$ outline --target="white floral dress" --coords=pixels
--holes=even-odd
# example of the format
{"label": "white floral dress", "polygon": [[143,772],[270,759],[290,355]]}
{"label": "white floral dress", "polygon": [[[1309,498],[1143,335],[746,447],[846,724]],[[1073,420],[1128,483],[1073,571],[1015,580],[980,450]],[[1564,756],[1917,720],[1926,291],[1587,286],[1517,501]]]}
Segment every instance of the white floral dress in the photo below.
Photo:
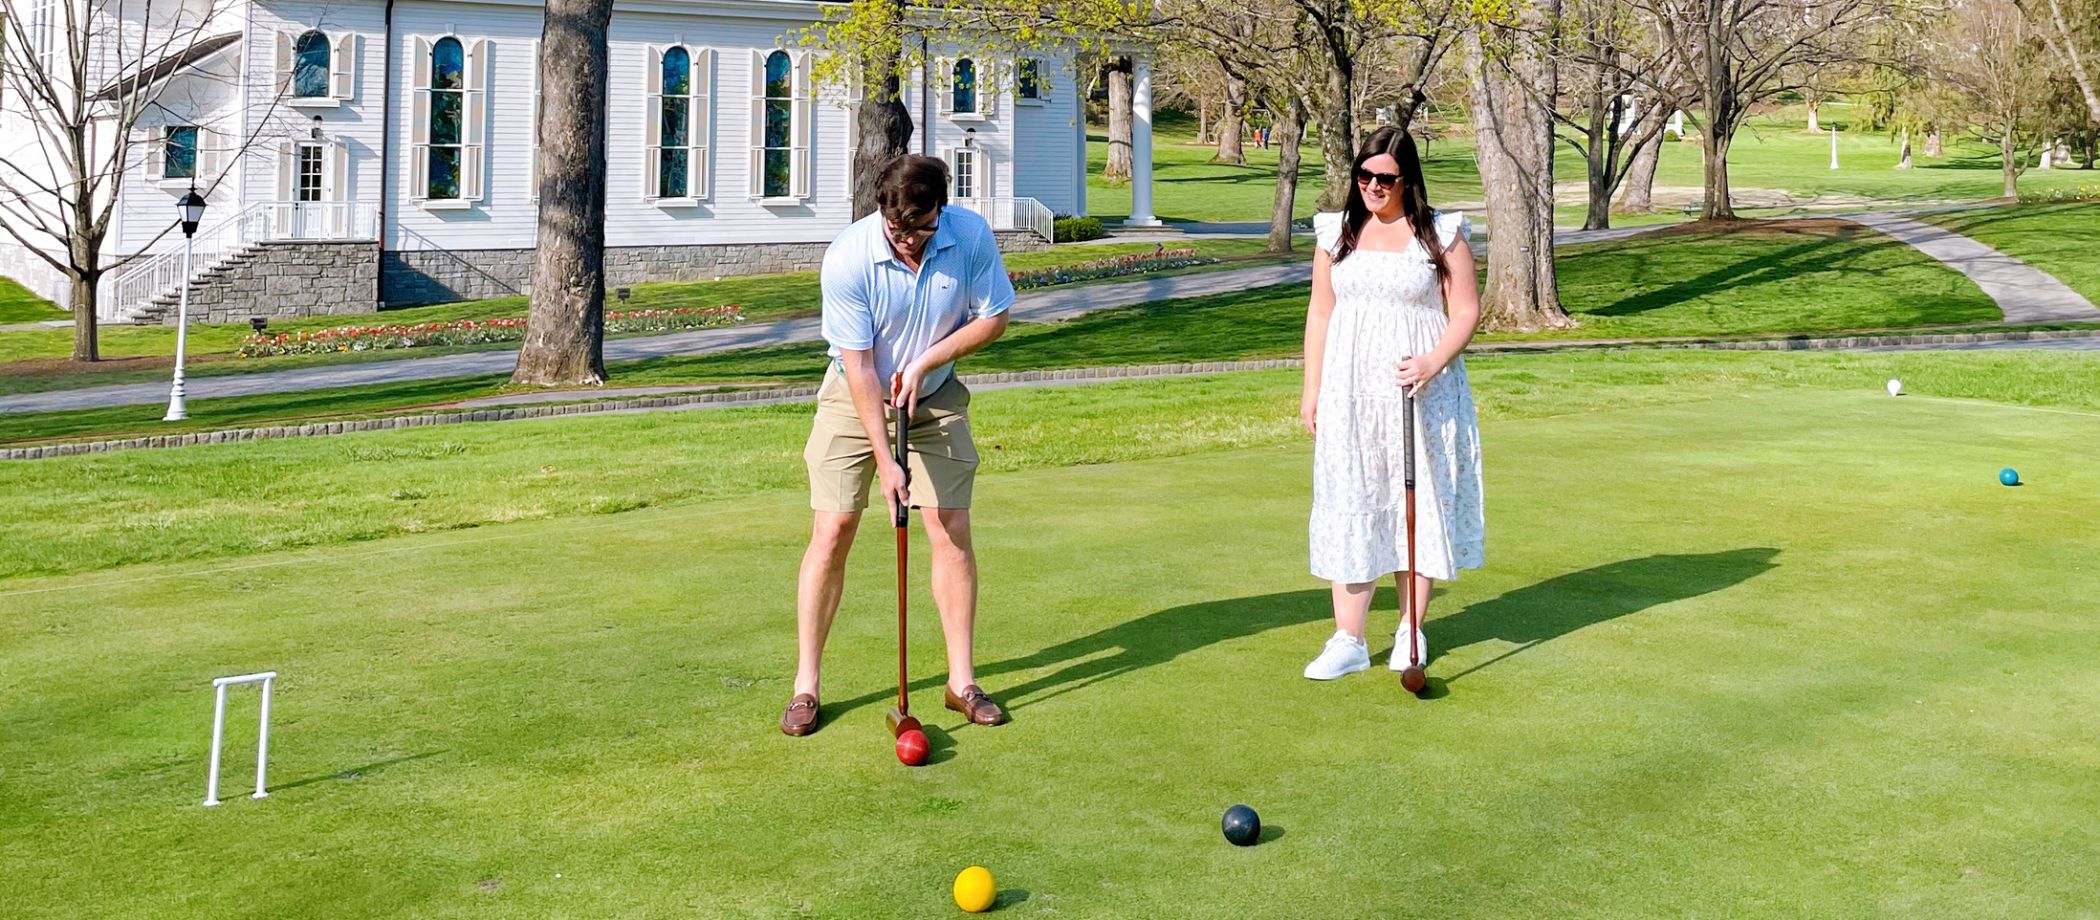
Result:
{"label": "white floral dress", "polygon": [[[1368,583],[1406,569],[1406,548],[1402,390],[1395,380],[1396,364],[1403,356],[1433,352],[1447,326],[1441,289],[1433,264],[1418,242],[1401,251],[1355,250],[1330,270],[1335,303],[1328,325],[1316,420],[1313,498],[1309,529],[1311,573],[1320,579],[1345,583]],[[1476,413],[1462,356],[1429,382],[1416,403],[1417,572],[1433,579],[1450,580],[1463,568],[1478,568],[1485,562],[1481,463]],[[1437,236],[1447,249],[1469,240],[1472,228],[1461,213],[1435,215]],[[1342,214],[1322,213],[1314,218],[1317,244],[1332,255],[1340,239]]]}

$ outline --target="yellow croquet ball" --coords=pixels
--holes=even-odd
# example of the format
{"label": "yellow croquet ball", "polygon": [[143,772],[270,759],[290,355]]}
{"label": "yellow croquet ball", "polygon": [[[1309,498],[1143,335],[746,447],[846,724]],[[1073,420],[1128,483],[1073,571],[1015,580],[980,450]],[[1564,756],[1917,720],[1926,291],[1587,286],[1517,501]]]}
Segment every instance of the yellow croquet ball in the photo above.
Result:
{"label": "yellow croquet ball", "polygon": [[957,875],[953,888],[953,896],[956,903],[963,911],[973,913],[983,912],[991,907],[996,899],[997,889],[991,873],[981,866],[970,866]]}

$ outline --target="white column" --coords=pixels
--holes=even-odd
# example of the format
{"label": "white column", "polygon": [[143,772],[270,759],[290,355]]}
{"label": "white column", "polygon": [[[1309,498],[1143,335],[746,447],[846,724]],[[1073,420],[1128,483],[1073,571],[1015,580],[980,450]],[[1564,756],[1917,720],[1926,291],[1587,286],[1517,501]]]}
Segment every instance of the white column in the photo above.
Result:
{"label": "white column", "polygon": [[1132,124],[1133,137],[1131,186],[1132,204],[1128,226],[1149,227],[1161,226],[1161,221],[1153,214],[1152,197],[1152,109],[1151,62],[1146,57],[1138,57],[1133,61]]}

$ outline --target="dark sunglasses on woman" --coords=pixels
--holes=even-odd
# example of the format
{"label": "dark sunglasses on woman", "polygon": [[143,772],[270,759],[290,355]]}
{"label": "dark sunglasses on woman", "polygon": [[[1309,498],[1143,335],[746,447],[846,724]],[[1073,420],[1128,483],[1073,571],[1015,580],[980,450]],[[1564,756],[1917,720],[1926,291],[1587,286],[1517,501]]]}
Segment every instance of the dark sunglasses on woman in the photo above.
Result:
{"label": "dark sunglasses on woman", "polygon": [[1374,183],[1383,188],[1394,188],[1399,182],[1401,177],[1397,174],[1389,173],[1375,173],[1362,169],[1356,169],[1355,178],[1360,185],[1369,185]]}

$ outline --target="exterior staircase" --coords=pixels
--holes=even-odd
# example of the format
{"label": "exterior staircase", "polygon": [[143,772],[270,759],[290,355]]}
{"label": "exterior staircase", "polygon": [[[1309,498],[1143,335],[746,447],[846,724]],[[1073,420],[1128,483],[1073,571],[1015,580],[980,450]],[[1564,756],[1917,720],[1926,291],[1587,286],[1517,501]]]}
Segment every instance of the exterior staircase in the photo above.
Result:
{"label": "exterior staircase", "polygon": [[[257,258],[263,247],[259,242],[244,245],[216,259],[191,278],[191,294],[193,302],[209,289],[226,283],[232,275],[243,270]],[[152,296],[142,303],[133,305],[122,315],[126,321],[140,325],[157,325],[173,323],[180,306],[181,287],[177,285]]]}

